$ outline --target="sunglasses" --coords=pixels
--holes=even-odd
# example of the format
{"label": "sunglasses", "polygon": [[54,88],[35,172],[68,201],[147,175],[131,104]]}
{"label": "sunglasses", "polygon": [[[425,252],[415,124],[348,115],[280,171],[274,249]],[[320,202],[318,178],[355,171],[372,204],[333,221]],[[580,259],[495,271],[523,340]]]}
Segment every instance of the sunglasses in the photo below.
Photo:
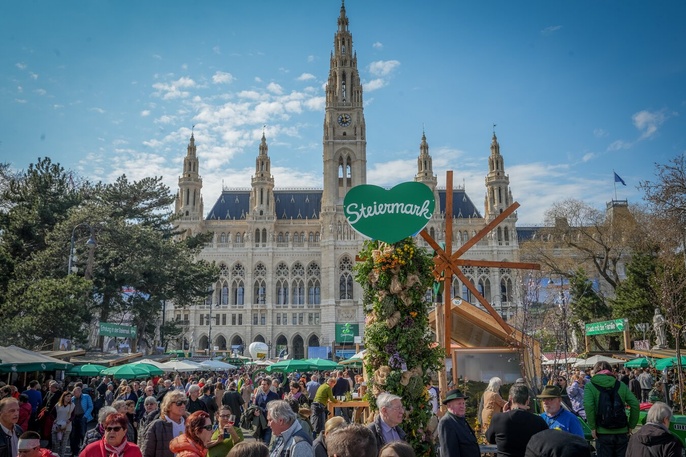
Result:
{"label": "sunglasses", "polygon": [[188,405],[186,400],[180,400],[182,401],[177,401],[176,400],[175,405],[179,407]]}
{"label": "sunglasses", "polygon": [[120,426],[113,426],[111,427],[107,427],[105,428],[106,432],[118,432],[122,430],[124,428]]}
{"label": "sunglasses", "polygon": [[220,418],[222,418],[228,419],[232,416],[230,415],[219,415]]}
{"label": "sunglasses", "polygon": [[207,425],[202,426],[203,429],[208,431],[212,431],[213,429],[213,425],[211,424]]}

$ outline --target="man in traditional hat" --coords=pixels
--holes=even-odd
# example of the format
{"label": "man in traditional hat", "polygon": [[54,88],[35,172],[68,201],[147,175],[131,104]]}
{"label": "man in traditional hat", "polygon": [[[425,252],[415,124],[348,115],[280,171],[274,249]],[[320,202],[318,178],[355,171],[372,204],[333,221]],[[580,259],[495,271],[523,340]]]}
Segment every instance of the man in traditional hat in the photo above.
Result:
{"label": "man in traditional hat", "polygon": [[440,419],[438,427],[438,433],[441,457],[477,457],[481,455],[475,433],[465,419],[466,407],[466,396],[458,389],[450,390],[442,403],[447,406],[448,412]]}
{"label": "man in traditional hat", "polygon": [[40,445],[40,436],[37,432],[29,431],[24,433],[19,437],[18,444],[18,455],[22,457],[60,457],[49,449],[41,448]]}
{"label": "man in traditional hat", "polygon": [[548,428],[546,422],[539,416],[529,412],[529,390],[527,386],[515,383],[510,389],[509,396],[512,405],[509,411],[493,416],[491,423],[486,433],[486,438],[490,444],[497,444],[498,455],[504,455],[513,457],[524,456],[527,444],[533,435]]}
{"label": "man in traditional hat", "polygon": [[577,416],[566,409],[562,407],[562,394],[559,386],[552,385],[547,385],[537,397],[542,400],[544,412],[539,415],[547,422],[549,429],[556,429],[565,431],[579,436],[583,438],[584,434],[582,427]]}

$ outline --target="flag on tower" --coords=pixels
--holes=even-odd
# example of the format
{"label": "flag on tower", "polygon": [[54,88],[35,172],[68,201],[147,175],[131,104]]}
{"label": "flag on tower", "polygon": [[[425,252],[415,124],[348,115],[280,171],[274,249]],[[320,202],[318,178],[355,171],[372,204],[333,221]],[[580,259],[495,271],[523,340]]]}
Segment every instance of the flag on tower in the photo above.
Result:
{"label": "flag on tower", "polygon": [[622,185],[626,186],[626,184],[624,180],[615,172],[614,173],[614,182],[620,182]]}

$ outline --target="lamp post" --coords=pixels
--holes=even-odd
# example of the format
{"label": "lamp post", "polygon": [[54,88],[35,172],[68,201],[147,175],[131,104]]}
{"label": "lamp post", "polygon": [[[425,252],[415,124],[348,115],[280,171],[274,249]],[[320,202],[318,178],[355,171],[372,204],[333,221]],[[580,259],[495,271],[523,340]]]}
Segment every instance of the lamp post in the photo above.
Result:
{"label": "lamp post", "polygon": [[267,358],[270,359],[271,359],[271,350],[272,344],[270,340],[267,344],[268,346],[268,354]]}
{"label": "lamp post", "polygon": [[[96,247],[97,243],[94,237],[93,228],[90,224],[84,222],[76,225],[72,231],[70,243],[70,248],[68,260],[68,270],[67,275],[72,274],[73,264],[75,260],[74,250],[75,248],[75,233],[77,228],[84,226],[88,228],[90,232],[90,236],[87,242],[86,241],[86,246],[90,249],[89,256],[88,267],[90,267],[91,262],[92,258],[92,250]],[[87,280],[91,273],[87,267],[86,274]]]}
{"label": "lamp post", "polygon": [[212,309],[213,305],[210,301],[209,307],[209,311],[208,318],[209,322],[208,343],[207,353],[211,358],[212,350]]}

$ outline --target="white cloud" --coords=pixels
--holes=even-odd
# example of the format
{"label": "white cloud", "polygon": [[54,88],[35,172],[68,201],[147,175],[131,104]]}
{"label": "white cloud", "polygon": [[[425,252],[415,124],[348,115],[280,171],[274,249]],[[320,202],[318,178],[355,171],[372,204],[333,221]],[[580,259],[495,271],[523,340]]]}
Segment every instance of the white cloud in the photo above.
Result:
{"label": "white cloud", "polygon": [[152,58],[158,60],[162,60],[162,56],[158,54],[154,54],[153,53]]}
{"label": "white cloud", "polygon": [[33,91],[38,95],[43,96],[47,94],[47,91],[43,89],[37,89]]}
{"label": "white cloud", "polygon": [[188,65],[184,63],[184,64],[181,65],[181,69],[185,71],[188,69]]}
{"label": "white cloud", "polygon": [[21,70],[25,70],[27,68],[27,64],[23,63],[24,62],[20,62],[15,64],[15,66]]}
{"label": "white cloud", "polygon": [[310,63],[314,62],[316,59],[316,57],[312,55],[309,55],[307,58],[307,62]]}
{"label": "white cloud", "polygon": [[376,76],[382,77],[387,76],[395,70],[399,65],[400,67],[400,62],[396,60],[391,60],[387,61],[379,61],[373,62],[369,65],[369,69],[370,73]]}
{"label": "white cloud", "polygon": [[39,76],[38,75],[38,74],[31,72],[29,72],[30,77],[34,80],[37,80]]}
{"label": "white cloud", "polygon": [[600,128],[596,128],[598,129],[594,129],[593,134],[595,137],[600,138],[605,137],[609,134],[606,131]]}
{"label": "white cloud", "polygon": [[27,100],[23,99],[19,99],[15,98],[15,102],[17,103],[21,103],[22,104],[27,103]]}
{"label": "white cloud", "polygon": [[283,89],[279,84],[272,82],[267,85],[267,90],[275,94],[279,95],[283,94]]}
{"label": "white cloud", "polygon": [[313,80],[317,78],[313,75],[309,73],[302,73],[296,80],[300,81],[304,81]]}
{"label": "white cloud", "polygon": [[228,84],[232,83],[235,79],[231,73],[218,71],[213,75],[212,79],[215,84]]}
{"label": "white cloud", "polygon": [[262,79],[261,78],[256,76],[254,79],[255,82],[260,83],[262,82]]}
{"label": "white cloud", "polygon": [[139,114],[143,117],[146,117],[150,115],[151,114],[150,110],[144,110]]}
{"label": "white cloud", "polygon": [[156,119],[155,119],[154,123],[163,124],[169,124],[176,121],[176,117],[167,115],[164,115],[160,117]]}
{"label": "white cloud", "polygon": [[89,110],[95,112],[96,112],[100,114],[104,114],[106,111],[103,109],[98,107],[94,107]]}
{"label": "white cloud", "polygon": [[60,109],[64,108],[64,105],[58,104],[54,104],[53,107],[53,109]]}
{"label": "white cloud", "polygon": [[617,140],[613,142],[608,146],[607,150],[610,151],[616,151],[624,149],[630,149],[633,144],[634,143],[623,141],[625,140]]}
{"label": "white cloud", "polygon": [[23,91],[23,87],[21,86],[17,86],[17,91],[20,93],[24,92]]}
{"label": "white cloud", "polygon": [[221,51],[220,46],[217,45],[212,48],[212,50],[215,54],[220,55],[221,53]]}
{"label": "white cloud", "polygon": [[557,25],[553,26],[549,26],[540,31],[542,35],[550,35],[557,31],[561,29],[563,27],[560,25]]}
{"label": "white cloud", "polygon": [[182,77],[177,80],[169,83],[155,83],[152,87],[158,91],[153,94],[159,96],[166,100],[189,97],[189,92],[181,89],[191,88],[197,86],[194,80],[188,77]]}
{"label": "white cloud", "polygon": [[591,160],[596,157],[596,154],[594,153],[585,153],[582,158],[582,162],[587,162]]}
{"label": "white cloud", "polygon": [[378,50],[382,50],[384,46],[382,43],[377,41],[378,42],[373,43],[372,46],[373,48]]}
{"label": "white cloud", "polygon": [[641,133],[640,140],[652,137],[657,131],[659,126],[665,122],[668,118],[663,111],[652,112],[645,110],[633,114],[632,118],[634,125]]}
{"label": "white cloud", "polygon": [[370,92],[381,88],[385,86],[386,85],[386,81],[382,79],[374,79],[374,80],[367,82],[363,84],[364,90],[366,92]]}

